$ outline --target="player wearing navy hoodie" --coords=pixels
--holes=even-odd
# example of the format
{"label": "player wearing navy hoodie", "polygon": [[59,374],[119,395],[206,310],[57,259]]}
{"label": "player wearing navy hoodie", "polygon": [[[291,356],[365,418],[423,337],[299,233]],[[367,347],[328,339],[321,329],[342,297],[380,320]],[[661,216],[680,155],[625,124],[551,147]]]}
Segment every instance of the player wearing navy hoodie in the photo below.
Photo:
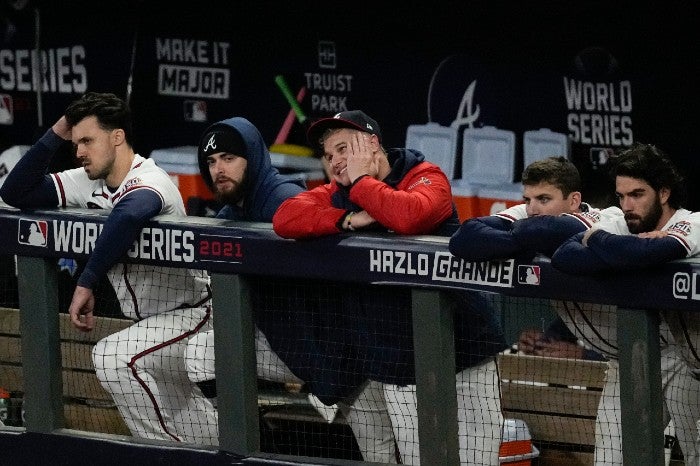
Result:
{"label": "player wearing navy hoodie", "polygon": [[[219,202],[224,205],[215,217],[228,220],[270,222],[279,205],[288,198],[304,191],[303,184],[280,174],[271,164],[270,155],[261,135],[252,123],[242,117],[234,117],[215,123],[205,130],[199,144],[198,157],[201,174]],[[276,335],[289,333],[291,327],[277,320],[284,302],[291,313],[302,313],[304,307],[312,305],[314,293],[319,289],[318,283],[288,278],[250,277],[251,295],[256,322],[255,337],[258,378],[276,382],[303,383],[270,346],[266,334]],[[394,462],[395,448],[391,428],[381,429],[382,425],[389,424],[385,406],[374,401],[369,391],[362,391],[356,398],[341,406],[365,460],[376,462]],[[207,391],[215,378],[214,355],[214,336],[212,330],[195,335],[188,343],[186,357],[189,378]],[[210,417],[216,416],[216,408],[209,398],[203,403]],[[305,299],[293,299],[303,287]]]}

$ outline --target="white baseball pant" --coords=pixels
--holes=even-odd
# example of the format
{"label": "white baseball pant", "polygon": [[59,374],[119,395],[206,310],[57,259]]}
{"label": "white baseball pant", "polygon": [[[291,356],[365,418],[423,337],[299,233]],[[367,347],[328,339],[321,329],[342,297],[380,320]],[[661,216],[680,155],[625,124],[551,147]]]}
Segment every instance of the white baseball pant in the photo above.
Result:
{"label": "white baseball pant", "polygon": [[[456,374],[456,384],[458,415],[458,430],[460,465],[482,465],[495,466],[499,464],[499,450],[502,436],[503,416],[501,410],[498,372],[496,362],[492,360],[466,369]],[[403,464],[420,465],[419,440],[416,393],[416,385],[404,386],[385,384],[384,391],[391,420]]]}
{"label": "white baseball pant", "polygon": [[[380,383],[369,382],[351,404],[337,403],[352,431],[365,461],[384,463],[395,463],[395,447],[393,434]],[[215,379],[214,334],[212,329],[193,336],[188,343],[185,355],[187,371],[191,382],[201,382]],[[272,349],[265,335],[256,327],[255,335],[257,376],[262,379],[282,383],[304,383],[286,365]],[[209,399],[203,405],[207,411],[207,418],[217,418],[216,406]]]}

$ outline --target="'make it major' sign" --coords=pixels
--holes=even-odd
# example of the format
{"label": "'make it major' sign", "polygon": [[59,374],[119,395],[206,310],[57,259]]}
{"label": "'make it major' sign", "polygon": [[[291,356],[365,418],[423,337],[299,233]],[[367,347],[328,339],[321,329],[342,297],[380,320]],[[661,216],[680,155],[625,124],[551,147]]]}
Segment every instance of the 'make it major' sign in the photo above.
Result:
{"label": "'make it major' sign", "polygon": [[222,99],[228,99],[230,91],[230,72],[228,68],[230,43],[219,41],[195,40],[156,38],[156,56],[159,63],[158,68],[158,93],[162,95]]}

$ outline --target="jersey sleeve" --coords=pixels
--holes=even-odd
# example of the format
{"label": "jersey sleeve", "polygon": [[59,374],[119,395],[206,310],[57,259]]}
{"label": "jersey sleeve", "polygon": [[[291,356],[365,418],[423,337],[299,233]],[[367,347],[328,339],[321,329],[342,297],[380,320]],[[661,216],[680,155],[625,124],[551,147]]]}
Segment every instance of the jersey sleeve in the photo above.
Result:
{"label": "jersey sleeve", "polygon": [[78,281],[77,285],[92,289],[100,278],[115,264],[124,256],[140,233],[141,229],[151,218],[159,213],[162,207],[162,199],[155,191],[142,189],[132,192],[119,201],[110,213],[96,242],[95,247]]}
{"label": "jersey sleeve", "polygon": [[515,256],[520,249],[512,234],[513,222],[499,216],[493,215],[465,220],[454,235],[450,238],[449,249],[453,255],[472,261],[479,261],[509,258]]}
{"label": "jersey sleeve", "polygon": [[539,253],[551,256],[554,252],[562,243],[575,234],[588,229],[590,224],[584,221],[576,215],[565,215],[560,216],[542,215],[519,220],[514,222],[512,234],[515,242],[523,252],[529,253],[533,255]]}
{"label": "jersey sleeve", "polygon": [[379,180],[366,176],[356,180],[350,191],[350,200],[362,208],[382,226],[399,234],[406,235],[429,234],[435,232],[443,222],[452,216],[453,210],[452,195],[449,181],[439,167],[425,163],[421,163],[408,172],[398,186],[394,188]]}
{"label": "jersey sleeve", "polygon": [[587,245],[582,245],[583,233],[578,234],[565,242],[554,254],[551,262],[554,267],[565,272],[579,274],[591,274],[608,270],[633,270],[657,265],[686,257],[687,251],[672,235],[661,238],[641,238],[636,235],[620,235],[611,233],[598,228],[587,240]]}
{"label": "jersey sleeve", "polygon": [[284,201],[277,210],[272,219],[273,229],[280,237],[297,239],[317,237],[338,233],[341,231],[338,225],[340,220],[347,212],[343,209],[333,207],[331,203],[331,185],[323,185],[308,191],[304,191]]}
{"label": "jersey sleeve", "polygon": [[700,212],[694,212],[684,219],[678,221],[669,226],[665,231],[667,231],[669,237],[673,238],[681,244],[686,251],[688,257],[695,256],[700,256]]}

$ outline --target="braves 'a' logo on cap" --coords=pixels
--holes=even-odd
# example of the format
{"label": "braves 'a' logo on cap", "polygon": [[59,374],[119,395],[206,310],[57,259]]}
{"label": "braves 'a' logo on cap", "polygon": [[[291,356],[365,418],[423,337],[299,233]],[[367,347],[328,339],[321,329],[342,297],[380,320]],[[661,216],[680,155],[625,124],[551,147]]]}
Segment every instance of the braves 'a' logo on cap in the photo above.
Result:
{"label": "braves 'a' logo on cap", "polygon": [[18,243],[28,245],[46,247],[47,243],[48,225],[46,221],[38,221],[26,219],[19,219],[18,238]]}
{"label": "braves 'a' logo on cap", "polygon": [[212,149],[216,149],[217,147],[215,138],[216,134],[212,134],[204,149],[204,152],[207,152],[210,148]]}

